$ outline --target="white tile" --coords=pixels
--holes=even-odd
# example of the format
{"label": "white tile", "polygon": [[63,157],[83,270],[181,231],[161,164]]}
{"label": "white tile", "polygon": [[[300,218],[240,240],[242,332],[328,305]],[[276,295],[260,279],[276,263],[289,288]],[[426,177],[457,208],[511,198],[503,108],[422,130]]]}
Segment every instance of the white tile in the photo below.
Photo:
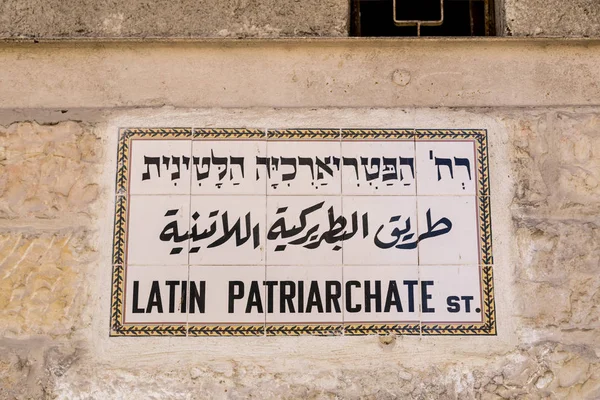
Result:
{"label": "white tile", "polygon": [[[339,140],[281,140],[268,140],[267,151],[269,157],[270,169],[267,190],[267,194],[302,195],[312,194],[317,195],[341,193],[341,149]],[[265,173],[263,168],[260,173]]]}
{"label": "white tile", "polygon": [[347,303],[344,314],[344,323],[380,323],[385,322],[396,323],[419,322],[419,314],[421,294],[419,287],[418,274],[418,266],[350,266],[344,265],[344,292]]}
{"label": "white tile", "polygon": [[128,265],[126,269],[125,312],[124,323],[139,323],[158,324],[169,323],[185,324],[187,320],[187,302],[188,266],[134,266]]}
{"label": "white tile", "polygon": [[415,172],[415,154],[414,141],[408,140],[385,141],[381,140],[347,140],[342,142],[342,190],[345,195],[353,194],[358,195],[416,195]]}
{"label": "white tile", "polygon": [[322,323],[342,323],[344,303],[342,281],[342,266],[336,266],[325,267],[317,266],[303,267],[299,266],[267,266],[266,280],[273,283],[267,285],[267,295],[266,320],[267,324]]}
{"label": "white tile", "polygon": [[419,264],[475,264],[479,263],[478,256],[479,243],[478,234],[478,222],[475,197],[466,196],[422,196],[417,199],[419,243]]}
{"label": "white tile", "polygon": [[159,139],[148,140],[134,139],[130,145],[130,179],[129,194],[190,194],[191,158],[191,140]]}
{"label": "white tile", "polygon": [[452,141],[416,140],[416,147],[417,195],[474,195],[476,190],[477,174],[477,167],[475,153],[475,141]]}
{"label": "white tile", "polygon": [[129,206],[127,251],[127,263],[138,265],[183,265],[188,263],[189,225],[190,215],[189,211],[190,199],[189,195],[138,195],[130,197]]}
{"label": "white tile", "polygon": [[356,233],[344,241],[343,252],[343,259],[344,265],[414,265],[418,264],[416,196],[344,196],[342,206],[348,228],[345,230]]}
{"label": "white tile", "polygon": [[262,161],[266,156],[267,140],[226,139],[222,140],[194,140],[192,146],[192,194],[265,194],[267,181],[263,166],[257,164],[257,158]]}
{"label": "white tile", "polygon": [[267,265],[342,265],[343,230],[338,232],[340,218],[342,218],[341,200],[340,196],[267,196]]}
{"label": "white tile", "polygon": [[420,272],[421,287],[425,287],[424,299],[421,316],[422,322],[433,322],[437,323],[452,322],[482,322],[480,276],[480,268],[476,265],[429,265],[420,267]]}
{"label": "white tile", "polygon": [[200,266],[190,265],[190,286],[193,281],[198,288],[204,285],[206,292],[206,303],[204,312],[200,312],[199,308],[189,309],[189,324],[220,324],[224,325],[237,324],[264,324],[266,303],[264,279],[265,281],[265,266]]}
{"label": "white tile", "polygon": [[266,210],[266,198],[262,196],[235,196],[231,195],[219,196],[196,195],[191,198],[190,245],[190,264],[205,265],[264,265],[266,246],[265,240]]}

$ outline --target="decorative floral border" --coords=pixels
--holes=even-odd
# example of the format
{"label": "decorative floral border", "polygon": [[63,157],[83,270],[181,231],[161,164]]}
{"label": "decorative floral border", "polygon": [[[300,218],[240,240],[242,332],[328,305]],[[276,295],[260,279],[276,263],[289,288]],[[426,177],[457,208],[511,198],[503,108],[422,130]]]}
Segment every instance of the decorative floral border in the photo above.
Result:
{"label": "decorative floral border", "polygon": [[381,140],[390,139],[403,140],[407,140],[411,141],[414,140],[414,130],[406,129],[342,129],[341,136],[343,140],[368,140],[372,139]]}
{"label": "decorative floral border", "polygon": [[268,139],[273,140],[287,139],[318,140],[340,140],[340,129],[272,129],[266,131]]}
{"label": "decorative floral border", "polygon": [[155,138],[176,139],[192,139],[192,128],[127,128],[120,130],[119,135],[117,154],[117,169],[115,185],[115,212],[113,242],[113,253],[112,260],[113,264],[111,302],[110,336],[186,336],[188,328],[184,325],[155,324],[151,325],[124,324],[124,311],[125,271],[127,240],[127,220],[130,148],[131,139],[151,139]]}
{"label": "decorative floral border", "polygon": [[420,335],[420,323],[409,323],[387,324],[364,324],[346,324],[344,327],[344,335],[371,335],[375,334],[382,335],[388,335],[392,334],[397,335]]}
{"label": "decorative floral border", "polygon": [[447,130],[416,130],[415,132],[415,140],[470,140],[474,142],[476,155],[478,182],[477,180],[476,194],[478,210],[480,255],[482,302],[483,321],[480,323],[464,324],[421,323],[421,335],[496,335],[495,304],[493,286],[493,269],[491,212],[489,164],[487,134],[486,130],[457,129]]}
{"label": "decorative floral border", "polygon": [[261,325],[218,325],[204,324],[200,325],[190,324],[188,327],[188,335],[191,336],[263,336],[265,333],[265,326],[261,324]]}
{"label": "decorative floral border", "polygon": [[308,323],[300,325],[276,324],[266,324],[266,336],[299,336],[303,335],[322,336],[329,336],[333,335],[338,336],[343,335],[343,325],[341,322],[338,324],[322,324]]}
{"label": "decorative floral border", "polygon": [[215,139],[217,138],[222,139],[266,139],[266,134],[264,130],[257,129],[237,128],[198,128],[193,130],[193,139]]}
{"label": "decorative floral border", "polygon": [[[112,263],[113,261],[110,331],[110,336],[245,336],[280,335],[287,336],[310,335],[358,335],[381,334],[416,335],[496,335],[495,305],[493,286],[493,270],[491,214],[487,130],[479,130],[344,129],[293,129],[264,131],[259,129],[213,128],[194,129],[190,128],[127,128],[120,130],[117,154],[117,169],[115,187],[115,208]],[[183,139],[269,139],[336,140],[473,140],[475,144],[478,171],[477,192],[479,219],[481,281],[483,298],[482,311],[484,316],[482,324],[438,324],[434,323],[378,324],[314,324],[292,325],[279,324],[261,325],[151,325],[123,324],[125,276],[125,256],[127,229],[128,188],[130,145],[131,139],[150,139],[154,138]]]}

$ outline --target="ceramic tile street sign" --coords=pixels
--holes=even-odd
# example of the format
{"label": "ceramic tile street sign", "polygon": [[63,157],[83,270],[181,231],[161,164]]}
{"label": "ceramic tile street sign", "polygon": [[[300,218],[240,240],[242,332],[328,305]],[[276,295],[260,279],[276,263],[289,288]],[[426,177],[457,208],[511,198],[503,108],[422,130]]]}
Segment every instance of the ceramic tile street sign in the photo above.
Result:
{"label": "ceramic tile street sign", "polygon": [[486,130],[395,130],[317,129],[279,130],[241,129],[124,129],[120,131],[116,180],[111,321],[111,336],[333,335],[394,334],[425,335],[493,335],[496,331],[493,291],[490,201]]}

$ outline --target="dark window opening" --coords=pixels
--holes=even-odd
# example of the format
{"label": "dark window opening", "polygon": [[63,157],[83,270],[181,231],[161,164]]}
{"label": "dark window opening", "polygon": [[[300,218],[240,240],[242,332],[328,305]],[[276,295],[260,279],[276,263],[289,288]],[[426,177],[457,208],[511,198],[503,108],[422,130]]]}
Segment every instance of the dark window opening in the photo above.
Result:
{"label": "dark window opening", "polygon": [[352,0],[351,36],[405,36],[495,36],[494,5],[494,0]]}

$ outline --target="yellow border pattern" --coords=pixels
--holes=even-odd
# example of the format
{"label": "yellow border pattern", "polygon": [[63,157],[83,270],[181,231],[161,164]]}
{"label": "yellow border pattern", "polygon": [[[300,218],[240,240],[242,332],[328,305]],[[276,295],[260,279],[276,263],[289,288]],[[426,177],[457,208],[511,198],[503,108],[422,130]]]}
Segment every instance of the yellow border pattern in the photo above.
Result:
{"label": "yellow border pattern", "polygon": [[478,179],[476,190],[478,209],[480,252],[480,258],[482,297],[482,306],[483,322],[475,324],[449,324],[421,323],[421,335],[496,335],[495,303],[493,285],[493,270],[491,208],[488,146],[486,130],[459,129],[445,130],[419,130],[415,131],[415,140],[467,140],[474,141],[475,147]]}
{"label": "yellow border pattern", "polygon": [[193,131],[193,136],[194,140],[211,139],[266,139],[266,134],[264,130],[257,129],[237,128],[195,128]]}
{"label": "yellow border pattern", "polygon": [[398,335],[420,335],[420,323],[409,323],[387,324],[351,324],[344,324],[344,335],[370,335],[374,334],[381,335],[387,335],[391,334]]}
{"label": "yellow border pattern", "polygon": [[127,238],[127,220],[130,150],[130,143],[132,139],[150,139],[154,138],[183,139],[191,140],[192,136],[192,128],[126,128],[120,130],[117,154],[117,169],[115,187],[115,215],[113,239],[113,267],[111,291],[110,337],[127,336],[187,336],[187,325],[156,324],[154,325],[124,324],[125,262],[125,253]]}
{"label": "yellow border pattern", "polygon": [[407,140],[412,141],[414,138],[414,130],[406,129],[342,129],[341,136],[343,140],[368,140],[373,139],[382,140],[386,139]]}
{"label": "yellow border pattern", "polygon": [[275,324],[266,324],[266,336],[299,336],[303,335],[324,336],[329,336],[333,335],[338,336],[343,335],[343,323],[336,324],[318,324],[310,323],[299,325]]}
{"label": "yellow border pattern", "polygon": [[340,140],[341,129],[288,129],[276,130],[278,129],[270,130],[267,131],[267,138],[270,140],[289,139],[300,140]]}
{"label": "yellow border pattern", "polygon": [[191,336],[263,336],[265,333],[265,327],[263,324],[259,325],[231,325],[189,324],[188,329],[188,335]]}

